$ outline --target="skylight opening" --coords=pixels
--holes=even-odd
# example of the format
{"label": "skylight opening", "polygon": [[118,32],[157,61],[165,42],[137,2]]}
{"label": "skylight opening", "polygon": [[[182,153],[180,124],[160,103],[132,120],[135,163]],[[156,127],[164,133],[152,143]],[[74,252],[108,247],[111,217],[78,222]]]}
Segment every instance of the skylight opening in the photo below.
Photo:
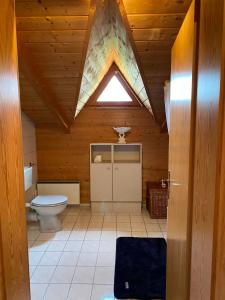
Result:
{"label": "skylight opening", "polygon": [[123,86],[115,75],[110,79],[110,80],[105,88],[98,98],[97,101],[98,102],[132,102],[132,99],[124,88]]}

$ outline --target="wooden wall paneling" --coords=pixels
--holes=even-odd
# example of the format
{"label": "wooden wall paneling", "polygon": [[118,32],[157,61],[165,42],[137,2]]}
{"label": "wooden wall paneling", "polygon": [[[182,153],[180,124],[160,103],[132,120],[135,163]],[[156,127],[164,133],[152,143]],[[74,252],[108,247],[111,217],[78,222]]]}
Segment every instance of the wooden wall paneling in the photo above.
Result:
{"label": "wooden wall paneling", "polygon": [[[0,141],[1,145],[0,150],[0,186],[1,196],[0,225],[0,265],[1,263],[0,271],[1,276],[0,285],[0,291],[1,299],[14,300],[26,300],[30,299],[29,290],[29,282],[27,236],[25,210],[24,185],[23,178],[23,159],[20,108],[18,82],[17,50],[14,2],[7,0],[2,0],[0,6]],[[4,292],[2,289],[4,284]]]}
{"label": "wooden wall paneling", "polygon": [[89,203],[90,199],[89,151],[89,143],[117,142],[117,136],[111,127],[118,126],[128,126],[132,127],[132,131],[128,136],[128,142],[138,142],[143,143],[143,196],[145,199],[145,182],[151,180],[159,180],[167,176],[168,160],[168,134],[160,134],[160,129],[147,110],[143,107],[139,108],[99,109],[88,106],[86,106],[77,117],[71,129],[71,133],[68,135],[63,134],[55,128],[45,128],[41,127],[37,128],[37,144],[38,174],[39,180],[64,179],[76,179],[81,181],[81,203]]}
{"label": "wooden wall paneling", "polygon": [[[211,299],[220,300],[224,299],[223,295],[224,289],[220,286],[221,282],[219,278],[215,288],[221,288],[221,290],[217,290],[216,294],[212,297],[212,281],[214,274],[214,267],[216,260],[216,255],[214,248],[215,238],[217,234],[215,224],[218,220],[220,226],[222,226],[221,219],[216,215],[217,211],[216,206],[224,204],[224,199],[219,202],[218,196],[220,181],[219,172],[221,160],[218,150],[221,143],[221,115],[223,112],[220,101],[220,84],[224,89],[224,83],[221,79],[221,75],[222,69],[221,65],[222,49],[222,41],[224,37],[223,28],[224,14],[223,16],[224,0],[209,1],[201,1],[200,12],[199,60],[198,67],[197,103],[196,112],[196,134],[195,157],[194,182],[193,205],[192,240],[191,282],[190,297],[191,300],[201,299],[207,300]],[[224,228],[219,228],[219,236],[222,231],[224,236]],[[222,246],[223,239],[217,245]],[[225,251],[222,249],[218,248],[218,251]],[[224,269],[224,264],[219,267]],[[220,261],[221,255],[218,262]]]}
{"label": "wooden wall paneling", "polygon": [[191,221],[192,201],[193,161],[195,114],[196,68],[197,61],[196,58],[198,35],[198,23],[195,18],[198,4],[193,1],[188,11],[172,49],[171,79],[170,92],[170,126],[169,155],[170,191],[168,205],[167,251],[167,294],[166,298],[169,300],[189,300],[190,263],[191,251]]}

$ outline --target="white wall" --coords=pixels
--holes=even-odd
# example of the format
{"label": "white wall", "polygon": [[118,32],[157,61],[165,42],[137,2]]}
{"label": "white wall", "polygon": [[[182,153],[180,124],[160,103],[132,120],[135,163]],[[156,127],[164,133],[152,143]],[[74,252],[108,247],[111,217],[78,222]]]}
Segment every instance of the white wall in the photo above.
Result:
{"label": "white wall", "polygon": [[26,193],[25,202],[29,202],[34,198],[35,194],[36,185],[37,179],[37,163],[36,142],[36,130],[33,122],[22,112],[22,126],[23,142],[24,162],[25,167],[31,163],[33,164],[33,185]]}

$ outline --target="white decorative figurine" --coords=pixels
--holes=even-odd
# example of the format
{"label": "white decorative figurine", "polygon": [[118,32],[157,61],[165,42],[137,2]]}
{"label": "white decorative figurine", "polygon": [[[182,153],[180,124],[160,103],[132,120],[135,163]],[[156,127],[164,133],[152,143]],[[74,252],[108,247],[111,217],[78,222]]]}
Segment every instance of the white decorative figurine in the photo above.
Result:
{"label": "white decorative figurine", "polygon": [[118,143],[121,144],[126,144],[125,135],[125,133],[129,132],[131,129],[130,127],[113,127],[114,130],[119,134],[119,138]]}

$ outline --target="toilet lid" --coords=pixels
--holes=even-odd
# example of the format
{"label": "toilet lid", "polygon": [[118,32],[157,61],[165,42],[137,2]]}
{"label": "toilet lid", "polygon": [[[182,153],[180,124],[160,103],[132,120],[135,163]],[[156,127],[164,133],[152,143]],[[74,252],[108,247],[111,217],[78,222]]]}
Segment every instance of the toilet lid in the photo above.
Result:
{"label": "toilet lid", "polygon": [[44,196],[38,196],[31,201],[31,205],[36,206],[55,206],[65,204],[67,203],[67,197],[62,195],[48,195]]}

